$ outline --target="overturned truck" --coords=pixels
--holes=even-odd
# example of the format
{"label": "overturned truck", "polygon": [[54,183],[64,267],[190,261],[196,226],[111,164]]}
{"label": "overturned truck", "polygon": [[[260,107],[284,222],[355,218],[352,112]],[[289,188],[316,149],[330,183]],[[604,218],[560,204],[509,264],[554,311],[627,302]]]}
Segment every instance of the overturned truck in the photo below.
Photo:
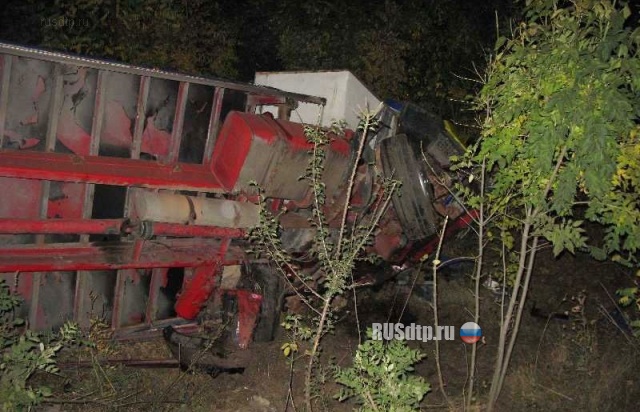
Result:
{"label": "overturned truck", "polygon": [[[269,340],[278,322],[282,281],[267,262],[247,253],[247,231],[258,223],[260,208],[248,182],[256,181],[264,192],[267,209],[287,212],[280,216],[283,243],[292,252],[304,252],[313,236],[308,220],[312,198],[308,183],[299,179],[308,165],[310,144],[304,135],[304,125],[288,120],[299,104],[325,105],[325,99],[261,86],[186,75],[0,43],[0,276],[23,300],[19,315],[34,329],[49,329],[71,319],[86,327],[95,318],[107,320],[116,337],[129,338],[157,332],[169,325],[188,332],[205,307],[214,318],[218,308],[234,312],[235,344],[244,349],[254,340]],[[388,106],[381,112],[378,133],[347,133],[331,140],[323,180],[326,185],[325,213],[331,225],[337,226],[358,139],[367,139],[366,161],[360,164],[352,201],[356,211],[350,218],[366,213],[379,188],[373,176],[373,166],[404,182],[377,229],[371,250],[394,268],[409,268],[434,246],[434,236],[444,215],[455,221],[452,230],[470,220],[440,182],[456,178],[448,169],[449,156],[463,150],[439,119],[410,105],[400,108]],[[261,108],[276,108],[268,113]]]}

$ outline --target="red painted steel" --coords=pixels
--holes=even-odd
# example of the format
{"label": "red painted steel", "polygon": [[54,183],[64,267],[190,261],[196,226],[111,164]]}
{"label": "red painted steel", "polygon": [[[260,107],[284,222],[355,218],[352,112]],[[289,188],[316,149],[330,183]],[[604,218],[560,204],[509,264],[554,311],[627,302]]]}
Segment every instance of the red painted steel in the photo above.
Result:
{"label": "red painted steel", "polygon": [[[306,135],[302,124],[274,118],[270,115],[264,115],[258,116],[250,113],[234,112],[229,114],[223,125],[214,150],[214,156],[211,163],[211,169],[220,180],[225,189],[232,190],[236,185],[243,169],[251,154],[251,150],[262,150],[261,156],[272,157],[280,161],[277,166],[284,174],[291,162],[290,154],[300,152],[305,153],[313,148]],[[351,133],[347,138],[332,137],[330,145],[331,150],[345,156],[349,156],[351,148],[348,140],[352,137]],[[305,156],[302,160],[307,163],[309,159]],[[284,146],[276,145],[280,141]],[[254,167],[253,163],[249,167]]]}
{"label": "red painted steel", "polygon": [[47,153],[27,151],[13,151],[7,150],[0,152],[0,176],[33,179],[72,182],[82,182],[121,186],[137,186],[141,187],[210,192],[221,192],[222,188],[220,183],[207,168],[201,165],[180,163],[169,165],[151,161],[99,156],[83,156],[55,153]]}
{"label": "red painted steel", "polygon": [[220,273],[222,261],[231,247],[231,239],[227,238],[220,241],[217,253],[218,257],[211,268],[203,267],[196,268],[193,277],[184,280],[182,291],[175,305],[176,314],[186,319],[194,319],[206,303],[213,292],[216,278]]}
{"label": "red painted steel", "polygon": [[[140,236],[151,236],[193,237],[214,238],[243,238],[247,233],[242,229],[205,226],[192,226],[177,224],[157,222],[147,222],[143,223],[150,229],[144,229],[137,223],[128,223],[127,219],[16,219],[0,218],[0,233],[15,234],[99,234],[112,235],[133,233]],[[148,234],[140,232],[149,230]]]}
{"label": "red painted steel", "polygon": [[123,219],[104,219],[100,220],[80,219],[14,219],[0,218],[0,233],[23,234],[120,234],[125,220]]}
{"label": "red painted steel", "polygon": [[[56,244],[7,246],[0,249],[0,273],[17,271],[22,272],[92,270],[103,270],[145,268],[187,267],[196,267],[204,265],[209,265],[221,260],[219,253],[222,241],[215,239],[165,239],[161,241],[147,241],[141,246],[139,259],[133,259],[135,248],[135,242],[106,243],[102,244]],[[240,247],[233,246],[228,249],[224,256],[223,264],[233,264],[243,258],[244,250]]]}
{"label": "red painted steel", "polygon": [[232,112],[227,116],[214,146],[212,159],[210,165],[212,172],[219,177],[222,185],[227,191],[233,190],[237,182],[254,139],[259,138],[269,145],[275,142],[277,135],[268,116],[251,116],[238,112]]}
{"label": "red painted steel", "polygon": [[188,281],[183,286],[183,290],[178,299],[175,305],[175,310],[178,316],[190,320],[196,317],[212,293],[215,286],[215,281],[221,267],[218,262],[212,262],[211,265],[198,267],[196,268],[194,277]]}
{"label": "red painted steel", "polygon": [[238,303],[238,323],[236,326],[237,337],[239,347],[243,349],[247,348],[251,342],[254,328],[256,326],[263,298],[262,295],[245,290],[238,289],[234,290],[225,291],[225,293],[235,295]]}
{"label": "red painted steel", "polygon": [[[264,191],[265,196],[271,198],[281,198],[300,202],[307,198],[309,191],[309,184],[298,177],[304,175],[309,163],[309,151],[314,147],[305,136],[304,125],[274,118],[270,114],[258,115],[240,112],[231,112],[227,117],[218,136],[210,164],[210,168],[226,191],[248,191],[252,189],[247,182],[255,181]],[[345,138],[333,135],[327,153],[326,173],[323,178],[327,187],[327,198],[333,197],[344,182],[343,176],[348,168],[350,156],[350,144]]]}

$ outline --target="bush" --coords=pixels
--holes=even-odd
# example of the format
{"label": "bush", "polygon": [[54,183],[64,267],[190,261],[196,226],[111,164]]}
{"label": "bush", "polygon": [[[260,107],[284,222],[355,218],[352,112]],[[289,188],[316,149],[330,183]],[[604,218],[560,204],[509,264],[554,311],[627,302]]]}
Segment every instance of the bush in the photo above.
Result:
{"label": "bush", "polygon": [[64,347],[78,342],[79,332],[77,325],[67,322],[60,328],[59,333],[46,339],[35,333],[25,329],[25,320],[15,317],[15,311],[21,303],[20,299],[11,293],[8,287],[3,281],[0,285],[0,395],[2,410],[22,410],[39,404],[45,398],[51,395],[51,389],[45,386],[35,387],[30,386],[28,381],[36,371],[44,371],[50,373],[59,372],[56,363],[56,355]]}
{"label": "bush", "polygon": [[404,341],[400,340],[385,341],[372,339],[372,332],[370,328],[367,332],[368,340],[358,346],[354,359],[353,367],[347,368],[336,368],[335,376],[336,382],[343,386],[337,396],[340,401],[355,397],[357,403],[362,405],[361,411],[409,411],[418,410],[419,404],[431,388],[429,384],[421,377],[413,376],[414,366],[426,356],[417,350],[410,349]]}

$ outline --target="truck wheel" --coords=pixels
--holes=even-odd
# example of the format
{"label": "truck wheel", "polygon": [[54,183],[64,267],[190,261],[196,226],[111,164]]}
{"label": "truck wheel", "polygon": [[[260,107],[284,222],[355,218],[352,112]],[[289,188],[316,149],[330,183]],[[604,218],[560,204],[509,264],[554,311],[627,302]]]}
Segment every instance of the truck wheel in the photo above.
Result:
{"label": "truck wheel", "polygon": [[282,311],[285,288],[285,282],[280,274],[275,267],[269,264],[250,264],[248,268],[249,270],[249,277],[253,284],[252,289],[263,296],[259,318],[253,335],[255,342],[265,342],[273,340],[280,321],[280,315]]}
{"label": "truck wheel", "polygon": [[421,155],[415,151],[406,135],[401,134],[381,141],[381,158],[385,177],[402,181],[402,185],[393,195],[392,200],[395,211],[408,239],[412,241],[427,239],[437,232],[438,219],[433,204],[434,199],[432,186],[427,177]]}

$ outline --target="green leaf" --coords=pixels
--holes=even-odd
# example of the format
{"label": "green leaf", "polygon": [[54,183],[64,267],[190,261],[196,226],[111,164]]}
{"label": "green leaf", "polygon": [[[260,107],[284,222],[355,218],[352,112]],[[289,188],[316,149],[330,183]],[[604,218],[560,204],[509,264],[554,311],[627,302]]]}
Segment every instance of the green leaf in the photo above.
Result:
{"label": "green leaf", "polygon": [[498,51],[498,50],[502,48],[505,43],[507,42],[507,38],[503,36],[499,36],[495,43],[494,50]]}
{"label": "green leaf", "polygon": [[600,261],[604,261],[607,257],[608,256],[605,250],[601,248],[593,246],[590,246],[589,249],[591,256],[595,259]]}

